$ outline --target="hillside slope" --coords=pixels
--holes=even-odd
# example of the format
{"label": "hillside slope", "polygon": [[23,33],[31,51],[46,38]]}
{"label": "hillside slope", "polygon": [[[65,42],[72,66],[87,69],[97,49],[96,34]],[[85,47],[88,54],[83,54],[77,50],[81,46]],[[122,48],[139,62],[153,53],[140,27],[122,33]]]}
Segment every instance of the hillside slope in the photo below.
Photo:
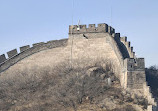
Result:
{"label": "hillside slope", "polygon": [[86,67],[81,67],[79,66],[75,68],[70,68],[68,62],[63,62],[54,67],[39,67],[41,68],[35,66],[29,69],[18,70],[14,71],[9,71],[4,73],[0,77],[0,110],[5,111],[64,111],[88,111],[92,110],[103,111],[145,111],[148,105],[147,100],[143,98],[122,89],[119,81],[115,76],[111,64],[108,64],[107,61],[99,61],[94,64]]}

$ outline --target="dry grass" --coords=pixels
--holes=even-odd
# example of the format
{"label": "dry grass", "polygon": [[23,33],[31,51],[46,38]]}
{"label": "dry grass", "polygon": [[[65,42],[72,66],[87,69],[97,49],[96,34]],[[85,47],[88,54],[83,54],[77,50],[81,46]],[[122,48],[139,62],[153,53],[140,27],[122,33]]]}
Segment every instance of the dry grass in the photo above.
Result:
{"label": "dry grass", "polygon": [[[55,67],[32,67],[32,69],[26,69],[22,71],[15,71],[0,78],[0,110],[5,111],[34,111],[69,111],[70,108],[75,111],[80,110],[82,105],[82,111],[83,109],[84,104],[88,103],[87,104],[96,106],[104,111],[116,111],[118,108],[118,106],[122,106],[123,111],[134,111],[133,107],[128,107],[131,109],[126,110],[128,103],[134,103],[134,99],[132,99],[130,93],[123,93],[121,88],[117,86],[119,86],[119,80],[116,78],[111,64],[106,61],[98,62],[94,64],[84,67],[79,66],[72,69],[66,62],[59,64]],[[146,100],[142,98],[137,100],[141,100],[142,104],[141,105],[145,108],[146,104]],[[111,78],[112,84],[109,84],[107,78]],[[134,104],[138,104],[137,102]]]}

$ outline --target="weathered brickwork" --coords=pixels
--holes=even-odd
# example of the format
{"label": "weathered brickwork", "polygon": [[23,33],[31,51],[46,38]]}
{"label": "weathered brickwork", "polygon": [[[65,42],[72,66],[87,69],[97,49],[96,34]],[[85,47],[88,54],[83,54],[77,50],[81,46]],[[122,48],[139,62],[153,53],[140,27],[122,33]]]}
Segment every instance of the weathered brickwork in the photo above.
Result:
{"label": "weathered brickwork", "polygon": [[121,37],[119,33],[115,33],[115,29],[110,26],[106,24],[98,24],[97,26],[94,24],[90,24],[89,26],[83,25],[77,25],[69,26],[69,39],[57,40],[49,41],[46,43],[42,42],[33,44],[33,47],[30,47],[30,45],[25,45],[27,46],[20,47],[20,53],[17,53],[17,50],[15,49],[7,53],[9,58],[5,58],[5,54],[0,56],[0,71],[1,75],[4,71],[11,71],[11,65],[14,70],[20,67],[23,69],[25,65],[25,67],[32,67],[33,63],[39,66],[45,65],[43,66],[52,66],[57,64],[65,60],[71,61],[74,68],[79,65],[72,62],[76,60],[81,61],[80,65],[84,66],[95,63],[97,61],[108,60],[112,64],[117,77],[119,78],[122,87],[129,90],[139,91],[147,97],[151,104],[155,104],[152,95],[151,96],[149,85],[148,87],[146,83],[145,72],[145,67],[144,58],[137,58],[129,41],[127,41],[127,37]]}
{"label": "weathered brickwork", "polygon": [[5,61],[5,60],[3,56],[0,56],[0,60],[6,62],[1,62],[0,63],[0,73],[4,71],[10,67],[11,66],[15,64],[19,61],[33,54],[37,53],[41,51],[50,49],[58,47],[62,47],[67,45],[67,39],[64,39],[60,40],[54,40],[53,44],[52,41],[48,41],[47,43],[41,43],[43,44],[39,43],[40,44],[36,43],[36,45],[32,45],[34,46],[29,48],[28,49],[29,45],[22,47],[20,47],[20,53],[17,53],[17,50],[15,49],[11,51],[7,52],[9,58],[6,61]]}
{"label": "weathered brickwork", "polygon": [[[83,35],[84,34],[78,34],[74,36],[73,35],[68,37],[70,37],[68,42],[68,46],[71,47],[72,40],[73,38],[73,47],[72,54],[73,52],[72,58],[75,59],[81,59],[81,60],[86,58],[91,60],[91,61],[95,60],[101,61],[102,59],[109,60],[112,62],[116,61],[115,62],[115,64],[113,63],[115,65],[116,69],[117,76],[120,78],[121,75],[119,75],[121,70],[121,67],[119,66],[123,65],[123,63],[119,61],[122,61],[121,54],[120,52],[119,54],[119,49],[114,45],[110,45],[115,43],[112,42],[114,42],[108,34],[104,33],[98,33],[94,34],[90,33],[88,35],[88,33],[84,35],[87,36],[88,39],[84,38]],[[116,52],[118,52],[117,54],[116,56]],[[95,38],[95,42],[94,40]]]}
{"label": "weathered brickwork", "polygon": [[6,59],[5,55],[3,54],[4,55],[0,55],[0,64],[4,62]]}
{"label": "weathered brickwork", "polygon": [[24,46],[20,47],[20,52],[22,52],[30,48],[30,45],[26,45],[28,46]]}
{"label": "weathered brickwork", "polygon": [[17,49],[13,49],[15,50],[12,50],[8,52],[7,53],[9,58],[10,58],[18,54],[17,51]]}

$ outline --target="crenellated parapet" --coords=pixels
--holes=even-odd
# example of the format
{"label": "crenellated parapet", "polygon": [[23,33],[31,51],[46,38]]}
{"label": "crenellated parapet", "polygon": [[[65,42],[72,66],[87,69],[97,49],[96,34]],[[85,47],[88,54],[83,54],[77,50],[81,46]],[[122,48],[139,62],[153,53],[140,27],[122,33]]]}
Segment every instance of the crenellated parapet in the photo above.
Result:
{"label": "crenellated parapet", "polygon": [[86,25],[70,25],[69,28],[69,34],[77,34],[92,33],[110,33],[112,35],[114,32],[115,34],[115,29],[110,26],[109,26],[106,24],[98,24],[97,26],[94,24],[89,24],[88,26]]}
{"label": "crenellated parapet", "polygon": [[5,57],[5,54],[0,55],[0,73],[16,63],[21,60],[35,53],[45,50],[54,48],[58,47],[62,47],[67,45],[67,40],[69,39],[62,39],[60,40],[56,40],[45,42],[47,43],[42,42],[33,44],[32,47],[29,45],[24,46],[20,47],[20,52],[18,53],[17,49],[14,49],[8,52],[7,51],[8,58]]}
{"label": "crenellated parapet", "polygon": [[128,40],[127,42],[127,37],[121,37],[120,39],[123,44],[125,45],[130,56],[130,58],[137,58],[135,56],[135,52],[133,51],[133,47],[132,47],[130,42]]}
{"label": "crenellated parapet", "polygon": [[20,52],[22,52],[30,48],[30,45],[28,45],[20,47]]}

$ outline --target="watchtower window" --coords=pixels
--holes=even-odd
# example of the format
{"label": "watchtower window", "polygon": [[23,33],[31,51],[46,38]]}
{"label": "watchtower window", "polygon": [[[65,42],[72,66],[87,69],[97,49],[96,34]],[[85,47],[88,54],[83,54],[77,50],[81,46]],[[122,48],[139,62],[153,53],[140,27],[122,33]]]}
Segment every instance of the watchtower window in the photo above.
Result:
{"label": "watchtower window", "polygon": [[133,65],[131,65],[131,68],[133,68]]}

